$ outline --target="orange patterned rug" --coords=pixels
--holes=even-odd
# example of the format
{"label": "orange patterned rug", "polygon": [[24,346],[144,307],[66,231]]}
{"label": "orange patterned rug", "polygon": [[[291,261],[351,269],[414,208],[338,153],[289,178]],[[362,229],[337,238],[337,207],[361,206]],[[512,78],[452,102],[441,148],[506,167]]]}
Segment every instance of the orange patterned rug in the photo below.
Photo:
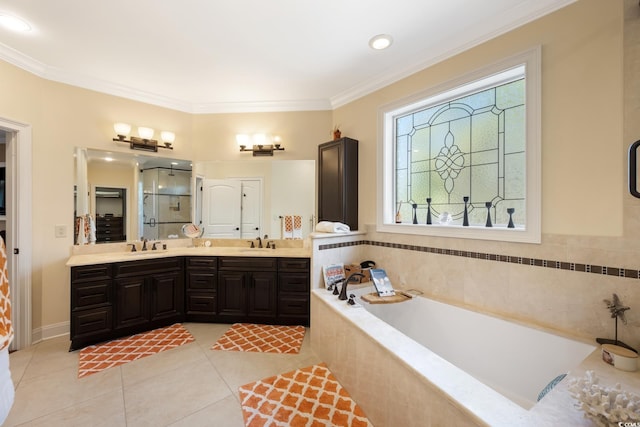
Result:
{"label": "orange patterned rug", "polygon": [[344,426],[357,427],[372,426],[362,410],[351,398],[345,389],[340,385],[324,363],[322,363],[254,382],[240,387],[239,392],[244,419],[246,427],[279,426],[303,427],[330,426]]}
{"label": "orange patterned rug", "polygon": [[305,333],[305,328],[302,326],[280,326],[238,323],[232,325],[230,329],[221,337],[214,344],[211,349],[216,350],[278,353],[295,354],[299,353]]}
{"label": "orange patterned rug", "polygon": [[80,351],[79,359],[78,379],[100,371],[180,346],[195,341],[194,337],[179,323],[168,327],[162,328],[97,345],[86,347]]}

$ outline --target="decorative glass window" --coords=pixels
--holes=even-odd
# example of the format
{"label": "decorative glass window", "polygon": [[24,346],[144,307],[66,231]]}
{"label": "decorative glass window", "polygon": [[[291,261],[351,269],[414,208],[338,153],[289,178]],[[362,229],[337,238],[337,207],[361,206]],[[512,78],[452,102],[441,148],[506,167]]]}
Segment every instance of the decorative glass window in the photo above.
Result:
{"label": "decorative glass window", "polygon": [[458,80],[432,91],[383,109],[381,122],[383,126],[382,155],[383,181],[381,185],[383,205],[379,214],[378,229],[384,231],[540,243],[539,87],[538,80],[539,52],[535,51]]}

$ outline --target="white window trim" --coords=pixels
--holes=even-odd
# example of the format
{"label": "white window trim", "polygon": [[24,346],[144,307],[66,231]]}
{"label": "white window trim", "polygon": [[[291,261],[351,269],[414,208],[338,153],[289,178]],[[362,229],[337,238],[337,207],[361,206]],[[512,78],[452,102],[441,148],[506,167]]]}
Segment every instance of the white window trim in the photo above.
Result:
{"label": "white window trim", "polygon": [[[516,55],[460,77],[383,106],[379,109],[378,126],[378,157],[377,204],[377,231],[382,232],[501,241],[531,243],[541,243],[541,46]],[[394,140],[393,129],[393,120],[399,111],[410,111],[418,103],[442,93],[521,65],[525,65],[526,87],[526,222],[525,228],[510,229],[496,226],[492,227],[448,225],[395,224],[395,172],[394,168],[395,162],[394,144],[385,142]]]}

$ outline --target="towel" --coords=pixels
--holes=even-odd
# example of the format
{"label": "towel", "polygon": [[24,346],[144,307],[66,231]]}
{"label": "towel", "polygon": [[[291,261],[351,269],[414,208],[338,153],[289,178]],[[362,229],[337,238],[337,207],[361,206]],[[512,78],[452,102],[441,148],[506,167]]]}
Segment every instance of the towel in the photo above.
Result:
{"label": "towel", "polygon": [[97,242],[96,241],[96,225],[94,220],[91,215],[88,214],[77,217],[76,216],[75,225],[76,245],[83,245]]}
{"label": "towel", "polygon": [[0,425],[2,425],[8,415],[14,401],[14,388],[9,367],[9,352],[8,348],[14,336],[14,332],[11,319],[11,313],[10,290],[8,278],[6,250],[4,240],[0,239]]}
{"label": "towel", "polygon": [[8,279],[7,265],[6,248],[3,240],[0,238],[0,350],[4,349],[10,345],[14,335],[11,319],[11,312],[10,291]]}
{"label": "towel", "polygon": [[346,233],[350,231],[350,227],[347,225],[339,222],[321,221],[316,225],[316,232],[335,233]]}
{"label": "towel", "polygon": [[293,239],[302,239],[302,217],[299,215],[293,215]]}
{"label": "towel", "polygon": [[281,233],[282,239],[293,239],[293,217],[290,215],[285,215],[282,217],[281,228]]}
{"label": "towel", "polygon": [[302,215],[286,215],[282,217],[282,228],[281,232],[282,236],[282,239],[302,239]]}

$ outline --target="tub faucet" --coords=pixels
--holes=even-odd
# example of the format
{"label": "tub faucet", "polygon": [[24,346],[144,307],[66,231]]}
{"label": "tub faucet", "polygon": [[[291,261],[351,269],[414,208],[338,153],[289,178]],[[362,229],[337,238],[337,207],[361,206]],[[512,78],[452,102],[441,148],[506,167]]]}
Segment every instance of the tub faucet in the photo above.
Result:
{"label": "tub faucet", "polygon": [[341,291],[338,298],[340,300],[347,300],[347,288],[348,284],[352,279],[353,278],[357,277],[364,278],[364,275],[361,273],[353,273],[345,279],[342,286]]}

